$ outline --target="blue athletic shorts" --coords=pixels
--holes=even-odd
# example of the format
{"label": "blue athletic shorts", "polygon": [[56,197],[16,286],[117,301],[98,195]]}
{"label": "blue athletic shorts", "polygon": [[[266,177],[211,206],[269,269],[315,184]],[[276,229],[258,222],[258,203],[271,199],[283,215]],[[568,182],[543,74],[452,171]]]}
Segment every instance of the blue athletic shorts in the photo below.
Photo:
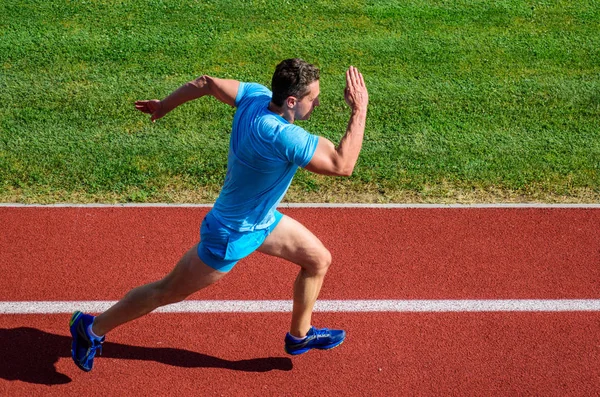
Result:
{"label": "blue athletic shorts", "polygon": [[228,228],[218,222],[211,212],[207,214],[202,223],[200,230],[200,242],[197,249],[198,256],[204,263],[213,268],[222,272],[227,272],[231,270],[238,261],[250,254],[260,247],[266,238],[275,228],[283,216],[279,211],[275,211],[275,222],[267,228],[250,232],[238,232]]}

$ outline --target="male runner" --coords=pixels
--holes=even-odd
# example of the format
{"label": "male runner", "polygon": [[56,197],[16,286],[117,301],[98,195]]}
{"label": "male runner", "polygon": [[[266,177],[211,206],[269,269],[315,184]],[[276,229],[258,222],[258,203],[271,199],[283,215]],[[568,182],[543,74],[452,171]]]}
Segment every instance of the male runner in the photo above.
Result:
{"label": "male runner", "polygon": [[320,174],[347,176],[352,173],[362,145],[368,102],[368,94],[363,77],[352,65],[346,72],[345,100],[352,110],[345,134],[337,147],[329,140],[311,134],[294,124],[294,120],[307,120],[319,102],[319,69],[300,59],[287,59],[278,64],[272,79],[272,92],[262,85],[203,76],[180,87],[164,99],[137,101],[135,105],[138,110],[150,114],[153,122],[187,101],[210,95],[231,106],[237,107],[231,133],[227,172],[223,188],[213,207],[203,220],[200,230],[200,242],[183,255],[172,271],[164,279],[132,289],[119,302],[97,317],[77,311],[70,320],[70,331],[72,335],[72,357],[78,367],[85,371],[92,370],[94,356],[104,341],[104,335],[116,327],[144,315],[161,306],[181,301],[193,293],[219,280],[241,259],[257,250],[299,264],[300,270],[294,284],[291,326],[284,339],[284,349],[288,354],[297,355],[312,349],[329,349],[342,344],[346,331],[314,328],[311,323],[312,310],[331,262],[331,255],[318,238],[300,223],[275,210],[287,190],[298,167]]}

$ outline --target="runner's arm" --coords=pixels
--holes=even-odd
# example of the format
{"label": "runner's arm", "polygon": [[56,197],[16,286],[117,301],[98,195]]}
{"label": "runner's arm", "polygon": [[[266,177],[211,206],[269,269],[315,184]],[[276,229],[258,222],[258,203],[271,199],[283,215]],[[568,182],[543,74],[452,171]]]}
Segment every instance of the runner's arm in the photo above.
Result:
{"label": "runner's arm", "polygon": [[240,83],[236,80],[220,79],[205,75],[198,78],[183,85],[162,100],[150,100],[136,101],[135,108],[145,113],[151,114],[151,121],[154,121],[162,117],[183,103],[208,95],[214,96],[218,100],[231,106],[235,106],[235,101]]}
{"label": "runner's arm", "polygon": [[345,91],[345,97],[347,104],[351,107],[352,111],[345,135],[342,138],[339,145],[336,148],[333,143],[325,138],[319,137],[318,145],[312,159],[305,167],[308,171],[320,174],[343,176],[347,176],[351,175],[358,158],[362,145],[365,127],[368,101],[368,94],[362,74],[355,68],[351,66],[346,73],[346,77],[347,83]]}

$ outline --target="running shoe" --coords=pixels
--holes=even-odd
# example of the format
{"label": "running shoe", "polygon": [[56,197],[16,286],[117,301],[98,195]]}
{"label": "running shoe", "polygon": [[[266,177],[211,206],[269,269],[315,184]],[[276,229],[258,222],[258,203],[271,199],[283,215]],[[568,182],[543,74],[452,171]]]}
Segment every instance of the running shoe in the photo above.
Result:
{"label": "running shoe", "polygon": [[291,355],[296,355],[304,353],[312,349],[328,350],[338,346],[344,341],[346,334],[344,330],[330,330],[326,328],[319,329],[312,326],[304,339],[297,340],[288,333],[286,334],[284,350]]}
{"label": "running shoe", "polygon": [[73,360],[78,367],[84,371],[91,371],[93,365],[93,361],[98,349],[101,355],[102,347],[102,343],[106,340],[104,336],[99,338],[89,335],[88,330],[89,325],[94,321],[94,316],[83,313],[77,310],[72,316],[70,322],[70,332],[73,338],[71,352]]}

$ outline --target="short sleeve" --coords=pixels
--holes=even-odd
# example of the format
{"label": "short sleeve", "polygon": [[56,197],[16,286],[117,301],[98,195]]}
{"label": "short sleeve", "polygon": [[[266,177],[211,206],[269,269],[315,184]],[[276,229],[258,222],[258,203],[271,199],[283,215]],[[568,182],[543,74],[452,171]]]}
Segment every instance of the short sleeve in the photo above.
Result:
{"label": "short sleeve", "polygon": [[301,167],[305,167],[311,160],[316,150],[318,142],[318,136],[309,133],[299,126],[289,124],[282,127],[275,138],[275,147],[279,154],[287,161],[295,164]]}
{"label": "short sleeve", "polygon": [[254,97],[265,96],[272,97],[272,92],[264,86],[260,84],[256,83],[249,83],[241,82],[238,89],[237,95],[235,99],[235,106],[238,107],[245,101],[249,99]]}

